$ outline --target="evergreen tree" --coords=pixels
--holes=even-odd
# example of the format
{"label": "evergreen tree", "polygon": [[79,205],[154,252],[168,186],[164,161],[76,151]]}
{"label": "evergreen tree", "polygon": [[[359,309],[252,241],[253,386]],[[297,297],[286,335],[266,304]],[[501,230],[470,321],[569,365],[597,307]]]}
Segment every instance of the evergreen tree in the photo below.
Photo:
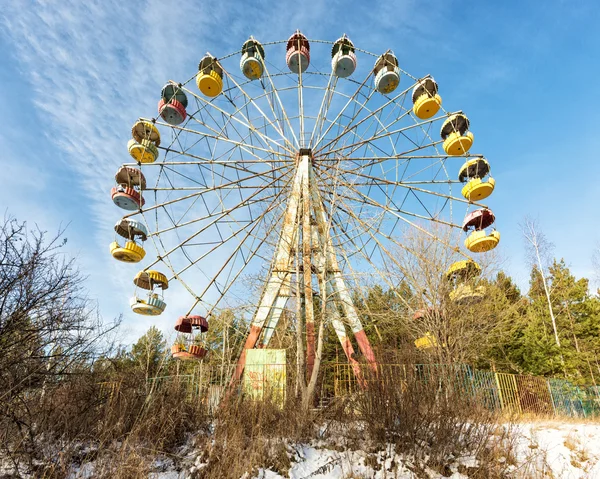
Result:
{"label": "evergreen tree", "polygon": [[145,334],[139,338],[137,342],[131,347],[130,358],[134,366],[140,370],[145,374],[146,379],[156,376],[159,370],[165,361],[166,357],[166,343],[161,332],[155,326],[151,326]]}

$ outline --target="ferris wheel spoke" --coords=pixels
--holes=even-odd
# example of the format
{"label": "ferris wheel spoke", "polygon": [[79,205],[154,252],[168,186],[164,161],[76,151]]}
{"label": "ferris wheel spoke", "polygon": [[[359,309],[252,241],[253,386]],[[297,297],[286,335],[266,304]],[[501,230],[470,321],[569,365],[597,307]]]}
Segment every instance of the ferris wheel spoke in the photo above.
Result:
{"label": "ferris wheel spoke", "polygon": [[[168,251],[162,256],[167,256],[186,245],[192,240],[211,227],[218,224],[220,220],[227,216],[233,211],[239,208],[239,204],[229,210],[222,212],[220,216],[196,232],[188,238]],[[244,224],[240,231],[241,231],[253,225],[251,231],[255,228],[258,223],[270,212],[279,206],[279,199],[282,195],[284,190],[282,189],[272,196],[272,202],[265,208],[260,216]],[[259,193],[258,191],[242,202],[246,203]],[[291,179],[286,183],[287,184],[291,183]],[[265,201],[265,199],[261,199],[257,201]],[[196,264],[199,260],[192,263]]]}
{"label": "ferris wheel spoke", "polygon": [[[399,215],[406,215],[415,217],[424,220],[431,221],[456,228],[461,228],[460,226],[440,219],[435,217],[429,217],[425,216],[398,208],[394,209],[385,204],[380,203],[362,192],[357,188],[349,184],[343,186],[346,187],[350,190],[367,204],[374,207],[381,208],[390,214],[398,217],[405,221],[409,221],[405,218]],[[337,192],[336,194],[342,198],[356,201],[356,198]],[[327,173],[323,172],[327,176],[331,176]],[[387,196],[388,200],[390,200]]]}
{"label": "ferris wheel spoke", "polygon": [[[281,115],[283,119],[288,126],[288,128],[297,147],[300,148],[300,143],[296,137],[295,133],[280,97],[277,89],[274,83],[266,62],[264,62],[264,73],[265,73],[274,96],[281,111]],[[269,98],[269,93],[264,87],[264,83],[261,83],[262,86],[270,105],[272,105]]]}
{"label": "ferris wheel spoke", "polygon": [[[159,208],[192,198],[198,195],[201,195],[234,185],[250,179],[260,177],[264,173],[259,173],[246,177],[241,180],[232,181],[226,184],[206,188],[198,192],[187,195],[171,200],[145,208],[141,208],[137,211],[125,215],[124,218],[128,218],[135,215],[144,213],[155,210]],[[273,169],[273,171],[280,171],[287,167],[285,166]]]}
{"label": "ferris wheel spoke", "polygon": [[[385,271],[382,271],[372,260],[372,256],[367,255],[365,251],[357,245],[354,244],[355,249],[377,274],[377,277],[383,279],[395,296],[400,299],[409,310],[414,310],[411,306],[401,294],[397,291],[398,285],[391,282],[390,280],[391,272],[387,265],[387,261],[388,259],[399,268],[402,273],[404,278],[406,277],[406,271],[398,262],[394,254],[390,253],[372,233],[370,229],[365,229],[371,236],[376,245],[383,260],[381,263],[385,266]],[[345,262],[348,268],[355,277],[359,277],[352,267],[352,263],[347,256],[345,251],[342,249],[341,254],[346,258]],[[358,289],[359,294],[364,295],[359,287]],[[400,246],[400,243],[394,242],[396,245]],[[353,243],[355,241],[349,240]]]}
{"label": "ferris wheel spoke", "polygon": [[[367,232],[377,244],[379,248],[385,252],[388,259],[400,269],[404,277],[409,277],[410,275],[408,271],[397,261],[396,255],[389,251],[377,236],[380,236],[384,238],[395,246],[406,251],[417,258],[421,261],[428,261],[428,258],[425,257],[422,252],[416,251],[394,238],[391,234],[387,234],[380,229],[376,228],[360,219],[356,214],[354,214],[351,207],[347,207],[348,214],[354,217],[355,220],[361,224],[365,232]],[[453,247],[452,250],[456,251]],[[467,257],[464,253],[463,256]],[[444,246],[448,246],[446,243]]]}
{"label": "ferris wheel spoke", "polygon": [[313,145],[313,141],[315,138],[315,134],[320,135],[321,134],[325,119],[326,119],[334,96],[334,92],[337,86],[338,78],[332,71],[329,77],[327,86],[318,112],[316,118],[316,122],[314,127],[311,132],[311,136],[309,141],[309,145]]}
{"label": "ferris wheel spoke", "polygon": [[[372,72],[370,70],[365,78],[358,86],[352,95],[350,96],[345,104],[331,122],[325,132],[320,135],[313,146],[313,151],[320,151],[328,146],[326,144],[320,148],[317,148],[320,143],[326,138],[332,128],[339,123],[344,114],[349,106],[354,106],[359,103],[356,99],[361,93],[367,82],[371,76]],[[363,105],[366,104],[374,93],[374,89],[370,89],[368,96],[367,94]],[[360,111],[355,113],[356,116]]]}
{"label": "ferris wheel spoke", "polygon": [[[281,181],[280,177],[266,185],[265,189],[262,190],[254,188],[254,193],[237,204],[229,208],[223,210],[215,211],[199,218],[164,229],[151,234],[148,236],[153,236],[163,234],[172,230],[205,220],[210,218],[216,214],[220,215],[214,222],[218,221],[225,217],[237,209],[250,204],[260,203],[272,198],[277,199],[281,195],[284,190],[284,188],[266,197],[258,196],[263,192],[277,181]],[[167,254],[171,253],[177,248],[184,245],[186,243],[184,242],[178,245]],[[200,230],[189,239],[192,239],[205,230]],[[286,186],[290,183],[289,178],[285,185]],[[212,223],[206,226],[212,226]]]}
{"label": "ferris wheel spoke", "polygon": [[[232,113],[225,111],[212,101],[208,101],[201,96],[190,90],[186,89],[185,90],[194,96],[201,103],[211,107],[218,112],[232,120],[234,120],[242,126],[255,133],[263,142],[265,147],[272,149],[270,145],[275,145],[279,148],[288,151],[291,155],[293,150],[291,150],[277,141],[264,134],[252,124],[251,120],[244,115],[241,111],[241,107],[237,107],[232,101],[235,111]],[[237,117],[237,115],[241,116],[243,120]]]}
{"label": "ferris wheel spoke", "polygon": [[[321,151],[327,148],[349,132],[356,129],[365,122],[380,114],[387,107],[391,105],[396,105],[396,103],[400,98],[404,98],[415,85],[411,85],[411,86],[390,99],[380,106],[373,110],[369,110],[366,106],[373,95],[376,91],[375,89],[370,89],[370,92],[367,98],[362,102],[359,110],[354,115],[350,121],[346,124],[344,129],[338,136],[322,146],[318,151]],[[368,112],[367,115],[361,119],[358,123],[354,124],[352,123],[365,108]],[[409,108],[404,113],[398,116],[394,123],[402,119],[411,113]],[[348,104],[333,121],[338,123]],[[370,76],[370,74],[356,92],[360,91],[362,87]],[[324,138],[324,134],[321,138]]]}
{"label": "ferris wheel spoke", "polygon": [[223,69],[224,72],[232,83],[241,91],[244,96],[247,100],[246,106],[249,103],[253,105],[260,114],[268,123],[280,136],[283,141],[288,145],[288,151],[291,152],[294,147],[290,140],[286,137],[283,131],[279,125],[274,123],[278,121],[277,117],[272,120],[267,116],[256,102],[244,89],[227,70]]}
{"label": "ferris wheel spoke", "polygon": [[[239,269],[232,280],[223,289],[220,295],[212,305],[207,315],[210,316],[214,310],[225,296],[225,295],[255,256],[257,256],[259,250],[263,247],[264,243],[258,240],[258,245],[253,249],[251,251],[248,257],[244,260],[243,264]],[[199,296],[196,296],[196,299],[188,314],[196,307],[203,297],[217,281],[218,277],[245,242],[241,241],[238,245],[235,250],[224,263],[217,273],[212,278]],[[274,222],[271,227],[273,230],[276,226],[277,222]],[[279,205],[273,204],[271,206],[273,209]],[[256,226],[259,223],[255,223]],[[269,230],[268,235],[271,230]]]}
{"label": "ferris wheel spoke", "polygon": [[451,223],[436,219],[429,218],[418,215],[412,214],[409,212],[401,210],[395,210],[370,198],[355,190],[369,205],[382,209],[388,213],[404,222],[447,247],[460,254],[467,259],[471,259],[457,247],[451,245],[436,236],[422,227],[401,215],[415,216],[425,220],[432,221],[455,228],[461,228],[461,226]]}
{"label": "ferris wheel spoke", "polygon": [[[174,225],[155,232],[150,234],[149,237],[156,236],[203,221],[213,218],[215,218],[212,222],[206,225],[203,230],[196,232],[199,234],[220,221],[225,219],[229,214],[244,206],[252,206],[267,201],[272,198],[276,197],[276,193],[265,197],[262,197],[252,200],[248,198],[234,206],[226,209],[220,209],[190,220],[183,222],[174,222]],[[187,240],[175,246],[175,249],[184,245],[189,240]],[[170,250],[166,255],[171,254],[174,250]]]}
{"label": "ferris wheel spoke", "polygon": [[[250,155],[254,156],[258,161],[262,158],[253,152],[255,151],[268,154],[273,153],[273,150],[242,142],[230,139],[225,136],[219,136],[215,134],[211,134],[197,131],[190,128],[184,127],[177,125],[171,125],[158,121],[154,122],[158,125],[168,127],[176,130],[198,135],[200,135],[205,138],[235,145],[239,147]],[[144,121],[150,121],[149,119]]]}
{"label": "ferris wheel spoke", "polygon": [[[357,147],[353,149],[351,153],[344,156],[348,156],[358,149],[365,145],[370,140],[376,137],[379,132],[387,131],[386,127],[382,122],[380,116],[383,110],[379,109],[373,113],[366,105],[370,98],[368,98],[360,108],[353,118],[344,125],[340,124],[344,129],[340,132],[338,130],[338,135],[332,139],[315,154],[318,155],[323,151],[325,155],[332,151],[336,151],[336,147],[343,138],[345,146],[353,137],[359,140]],[[368,133],[368,137],[364,138],[367,135],[358,133],[358,127],[362,125],[363,121],[349,128],[356,116],[364,110],[368,112],[369,124],[363,129]],[[392,148],[395,148],[392,143]]]}
{"label": "ferris wheel spoke", "polygon": [[[399,160],[406,162],[411,161],[412,157],[409,154],[422,149],[430,147],[437,143],[433,142],[420,148],[416,148],[403,152],[402,154],[387,156],[389,155],[384,155],[377,158],[377,157],[366,162],[356,166],[352,169],[348,168],[343,168],[343,172],[350,174],[354,174],[356,170],[362,170],[365,168],[369,167],[389,161],[393,161],[395,164],[399,164]],[[448,159],[450,157],[438,155],[431,159],[439,159],[437,161],[425,166],[421,172],[439,163]],[[333,161],[337,161],[344,158],[338,156],[338,160],[330,160]],[[406,157],[402,156],[405,154],[407,155]]]}
{"label": "ferris wheel spoke", "polygon": [[[372,126],[369,125],[366,130],[369,131],[369,141],[373,142],[385,136],[390,136],[395,135],[399,139],[398,133],[402,135],[418,149],[423,149],[425,146],[416,142],[410,138],[406,136],[406,131],[419,128],[424,132],[424,140],[430,138],[428,133],[423,128],[426,124],[430,128],[433,123],[439,119],[445,118],[442,116],[436,118],[432,118],[422,122],[416,121],[414,124],[400,130],[389,130],[393,125],[399,122],[404,118],[410,115],[411,109],[407,109],[400,115],[395,116],[391,123],[384,125],[378,115],[383,109],[379,108],[369,113],[367,118],[362,119],[358,124],[352,126],[352,128],[345,128],[349,131],[355,130],[368,118],[372,118],[371,125],[375,119],[379,126],[375,132],[371,132]],[[336,138],[332,140],[319,151],[321,151],[327,146],[335,146],[339,141],[341,137],[345,136],[346,130]],[[327,153],[338,150],[334,148],[329,148]],[[362,146],[362,139],[356,146]],[[406,91],[396,97],[397,98],[403,95],[408,91]],[[393,112],[393,111],[388,113],[388,118]],[[346,153],[347,156],[353,153]]]}
{"label": "ferris wheel spoke", "polygon": [[[382,185],[391,185],[409,189],[412,191],[428,194],[451,200],[457,201],[462,203],[469,204],[482,208],[487,208],[487,206],[478,202],[470,201],[464,198],[456,197],[450,195],[429,190],[413,186],[414,182],[410,184],[403,181],[394,181],[379,177],[369,175],[359,172],[353,174],[371,181],[372,182],[366,184],[381,186]],[[451,183],[451,181],[441,181],[436,184],[446,184]],[[452,182],[454,183],[461,183],[457,180]],[[428,184],[432,183],[430,180]]]}
{"label": "ferris wheel spoke", "polygon": [[[391,131],[387,130],[371,137],[367,140],[346,145],[333,149],[327,151],[326,154],[328,155],[351,148],[364,146],[364,143],[369,142],[367,143],[373,144],[373,142],[381,139],[389,137],[393,135],[402,134],[415,128],[421,127],[423,123],[416,123],[413,125],[409,125],[399,129]],[[414,149],[408,150],[407,153],[420,150],[428,147],[437,145],[443,142],[442,140],[438,140],[426,145],[416,145]]]}

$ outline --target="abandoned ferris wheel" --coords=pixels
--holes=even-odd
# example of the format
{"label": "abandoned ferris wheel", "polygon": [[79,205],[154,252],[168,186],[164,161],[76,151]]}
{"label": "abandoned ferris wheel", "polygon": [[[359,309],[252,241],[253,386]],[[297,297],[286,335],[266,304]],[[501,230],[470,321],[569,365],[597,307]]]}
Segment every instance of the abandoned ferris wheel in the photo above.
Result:
{"label": "abandoned ferris wheel", "polygon": [[[152,241],[158,255],[133,278],[136,289],[130,305],[135,313],[158,316],[167,308],[163,292],[174,279],[189,292],[190,305],[176,305],[179,340],[173,348],[174,358],[203,359],[208,351],[196,334],[208,331],[210,318],[228,297],[243,297],[255,305],[244,349],[267,348],[284,310],[291,309],[304,326],[307,372],[315,360],[315,306],[325,312],[350,363],[358,365],[350,331],[365,360],[374,367],[376,360],[351,294],[349,279],[366,269],[385,277],[387,264],[395,262],[393,246],[401,243],[402,227],[417,228],[428,220],[466,231],[464,260],[453,264],[447,275],[456,301],[475,300],[482,292],[463,281],[480,270],[467,253],[489,251],[497,245],[501,235],[493,228],[494,214],[481,202],[493,192],[495,184],[486,158],[470,152],[474,139],[467,116],[461,111],[444,110],[437,82],[430,76],[415,77],[401,69],[398,57],[390,50],[376,54],[357,48],[346,35],[333,42],[310,40],[298,31],[287,40],[264,43],[250,37],[237,52],[219,58],[207,53],[190,79],[181,82],[169,81],[162,89],[157,118],[140,118],[133,126],[128,151],[136,162],[123,165],[116,174],[112,197],[117,206],[130,211],[115,224],[116,240],[111,245],[111,255],[120,261],[138,263],[147,255],[142,243]],[[263,269],[261,294],[251,299],[241,281],[245,272]],[[236,374],[242,374],[246,352],[240,357]]]}

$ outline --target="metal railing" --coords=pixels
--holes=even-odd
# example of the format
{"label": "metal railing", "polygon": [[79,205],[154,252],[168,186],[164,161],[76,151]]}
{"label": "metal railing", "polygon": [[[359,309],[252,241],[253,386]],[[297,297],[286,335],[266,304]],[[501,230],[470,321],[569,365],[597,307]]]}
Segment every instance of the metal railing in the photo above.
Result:
{"label": "metal railing", "polygon": [[[401,387],[409,381],[438,382],[443,387],[465,395],[490,410],[509,414],[583,418],[600,416],[600,388],[596,386],[586,386],[576,385],[566,380],[479,370],[463,364],[379,364],[380,376],[369,374],[365,365],[366,382],[381,380],[376,378],[390,378]],[[166,381],[178,381],[184,384],[188,391],[190,399],[204,401],[211,411],[216,408],[226,391],[235,365],[227,365],[223,375],[223,367],[200,364],[194,370],[192,374],[156,377],[149,380],[154,390]],[[322,405],[327,404],[333,399],[352,395],[360,391],[361,387],[351,366],[346,363],[326,363],[321,368],[316,403]],[[290,391],[294,391],[294,374],[287,374],[284,387]],[[287,364],[288,371],[292,372],[295,366]],[[279,364],[272,368],[282,368]],[[263,365],[268,369],[270,365]]]}

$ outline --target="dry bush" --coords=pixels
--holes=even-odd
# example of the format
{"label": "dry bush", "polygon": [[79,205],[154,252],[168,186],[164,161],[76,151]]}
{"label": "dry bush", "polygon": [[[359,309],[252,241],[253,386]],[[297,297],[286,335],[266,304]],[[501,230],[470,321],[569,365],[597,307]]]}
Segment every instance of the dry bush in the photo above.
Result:
{"label": "dry bush", "polygon": [[282,403],[266,397],[261,402],[242,396],[231,396],[224,401],[216,415],[214,434],[210,437],[211,442],[203,459],[208,465],[197,473],[201,479],[224,478],[238,479],[248,472],[253,472],[259,467],[267,468],[286,476],[291,465],[288,453],[288,444],[313,438],[315,430],[315,422],[311,413],[302,409],[300,403],[292,398]]}
{"label": "dry bush", "polygon": [[376,374],[367,375],[367,388],[348,399],[344,410],[350,413],[354,421],[347,424],[355,428],[355,435],[376,444],[394,444],[396,453],[403,455],[417,467],[429,467],[443,474],[447,474],[449,466],[466,456],[478,458],[478,466],[471,469],[469,477],[500,477],[504,467],[497,459],[504,453],[507,436],[507,432],[500,438],[496,437],[498,421],[495,414],[481,406],[481,401],[470,393],[466,384],[459,380],[460,371],[451,367],[428,368],[425,375],[422,370],[406,369],[403,375],[398,374],[398,369],[383,368]]}
{"label": "dry bush", "polygon": [[152,390],[148,390],[141,375],[127,374],[108,382],[100,382],[95,374],[83,374],[56,386],[37,399],[37,406],[28,410],[36,422],[34,429],[35,436],[33,441],[10,444],[11,457],[17,465],[21,463],[23,472],[46,478],[65,477],[70,467],[94,461],[94,477],[147,477],[143,473],[156,455],[170,452],[183,445],[190,434],[208,429],[210,422],[205,403],[190,400],[188,384],[176,380],[167,382]]}

